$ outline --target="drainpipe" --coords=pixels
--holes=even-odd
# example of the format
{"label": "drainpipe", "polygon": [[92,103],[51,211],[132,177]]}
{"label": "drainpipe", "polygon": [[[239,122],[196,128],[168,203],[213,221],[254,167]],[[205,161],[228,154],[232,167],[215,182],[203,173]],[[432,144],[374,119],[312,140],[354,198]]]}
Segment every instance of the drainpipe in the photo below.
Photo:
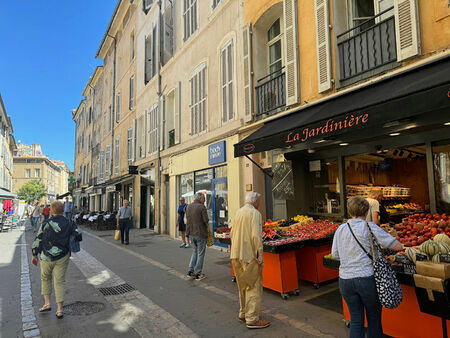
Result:
{"label": "drainpipe", "polygon": [[[87,85],[93,90],[92,104],[93,110],[92,109],[91,124],[92,122],[91,131],[91,142],[94,143],[93,138],[94,132],[93,132],[95,128],[94,129],[95,122],[94,118],[95,112],[95,88],[90,84]],[[93,169],[92,171],[94,161],[93,148],[93,147],[90,148],[91,156],[91,170],[90,175],[92,179],[93,177]],[[95,207],[95,201],[96,197],[94,197],[94,209]],[[89,198],[89,204],[90,202],[90,195]]]}
{"label": "drainpipe", "polygon": [[[161,72],[160,74],[161,62],[162,51],[161,44],[161,17],[162,13],[161,6],[161,0],[158,0],[158,32],[157,36],[158,42],[158,50],[159,48],[158,57],[157,71],[158,83],[158,94],[157,92],[158,99],[158,103],[160,104],[162,95],[161,88]],[[161,176],[162,169],[161,160],[161,150],[160,152],[161,144],[161,137],[162,129],[161,131],[162,122],[159,126],[158,140],[157,144],[158,144],[157,154],[158,158],[158,214],[159,232],[162,233],[161,210],[161,181],[162,183]],[[162,105],[160,105],[159,113],[160,120],[162,119],[163,109]]]}
{"label": "drainpipe", "polygon": [[116,59],[117,43],[117,38],[108,34],[106,35],[114,40],[114,48],[113,67],[113,71],[112,92],[112,99],[111,112],[112,116],[110,116],[112,126],[111,127],[111,138],[110,155],[111,153],[110,160],[110,177],[113,173],[114,163],[114,146],[115,148],[114,139],[114,131],[115,109],[115,100],[116,78]]}

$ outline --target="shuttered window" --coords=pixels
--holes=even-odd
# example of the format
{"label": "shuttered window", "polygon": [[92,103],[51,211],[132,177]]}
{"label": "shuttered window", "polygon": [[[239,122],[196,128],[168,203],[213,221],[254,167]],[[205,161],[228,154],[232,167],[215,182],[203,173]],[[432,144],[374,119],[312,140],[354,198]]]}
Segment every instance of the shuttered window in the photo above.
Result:
{"label": "shuttered window", "polygon": [[116,122],[119,123],[120,119],[121,102],[120,97],[120,93],[118,93],[116,97]]}
{"label": "shuttered window", "polygon": [[191,98],[190,110],[191,112],[191,135],[195,135],[200,133],[206,130],[206,111],[207,99],[206,86],[207,88],[206,79],[206,63],[197,68],[191,76],[190,80]]}
{"label": "shuttered window", "polygon": [[248,122],[252,120],[253,116],[253,89],[252,66],[252,40],[251,25],[247,24],[243,30],[243,46],[242,44],[243,50],[244,76],[244,101],[245,121]]}
{"label": "shuttered window", "polygon": [[321,93],[326,91],[332,88],[331,69],[330,42],[329,19],[328,0],[315,0],[316,34],[317,61],[318,79],[318,91]]}
{"label": "shuttered window", "polygon": [[197,0],[183,0],[183,10],[184,32],[184,41],[186,41],[197,29]]}
{"label": "shuttered window", "polygon": [[103,134],[105,137],[106,133],[106,127],[107,123],[106,118],[106,113],[104,113],[103,116]]}
{"label": "shuttered window", "polygon": [[150,110],[149,113],[149,138],[148,136],[149,143],[148,147],[150,155],[151,154],[156,153],[158,149],[158,105],[155,104]]}
{"label": "shuttered window", "polygon": [[417,0],[394,0],[395,24],[397,47],[397,54],[398,62],[420,54],[420,32],[418,22],[418,7]]}
{"label": "shuttered window", "polygon": [[234,68],[233,43],[231,40],[221,51],[221,82],[222,104],[222,122],[226,122],[232,120],[234,117],[233,88]]}
{"label": "shuttered window", "polygon": [[152,36],[150,35],[145,38],[145,57],[144,72],[145,70],[144,79],[144,83],[146,84],[151,80],[153,72],[152,67]]}
{"label": "shuttered window", "polygon": [[130,36],[130,61],[132,61],[134,59],[135,55],[135,37],[133,32]]}
{"label": "shuttered window", "polygon": [[115,161],[114,166],[115,170],[115,174],[117,174],[119,173],[120,161],[120,141],[121,140],[117,139],[115,141]]}
{"label": "shuttered window", "polygon": [[106,147],[105,154],[105,175],[108,179],[110,177],[111,173],[111,145],[107,145]]}
{"label": "shuttered window", "polygon": [[112,109],[112,107],[110,104],[109,109],[109,131],[111,131],[113,127],[114,115],[114,113]]}
{"label": "shuttered window", "polygon": [[173,55],[174,45],[174,39],[173,35],[174,31],[173,24],[173,5],[169,2],[166,7],[164,13],[162,17],[162,25],[163,29],[162,40],[161,45],[163,46],[163,50],[162,61],[163,65],[167,63]]}
{"label": "shuttered window", "polygon": [[134,107],[134,75],[130,77],[129,86],[129,110],[132,110]]}
{"label": "shuttered window", "polygon": [[105,158],[104,150],[102,150],[100,151],[99,162],[99,177],[102,181],[104,178],[105,166],[104,159],[105,161],[104,156]]}
{"label": "shuttered window", "polygon": [[285,69],[286,77],[285,81],[286,85],[286,103],[288,106],[296,104],[299,102],[299,84],[298,61],[298,50],[297,35],[298,31],[297,24],[297,0],[284,0],[283,3],[284,25],[284,35],[285,39],[284,43],[285,57]]}
{"label": "shuttered window", "polygon": [[127,131],[127,163],[129,167],[131,165],[133,161],[132,158],[133,154],[132,149],[133,144],[132,135],[132,128],[129,128]]}

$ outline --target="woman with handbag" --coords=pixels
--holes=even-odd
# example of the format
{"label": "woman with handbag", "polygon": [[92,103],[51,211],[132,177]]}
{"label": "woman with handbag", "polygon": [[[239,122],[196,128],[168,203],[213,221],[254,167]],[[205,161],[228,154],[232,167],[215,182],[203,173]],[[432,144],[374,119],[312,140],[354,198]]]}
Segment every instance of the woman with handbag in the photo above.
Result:
{"label": "woman with handbag", "polygon": [[334,258],[340,259],[339,278],[339,285],[340,291],[348,307],[351,316],[350,333],[351,338],[365,337],[364,326],[364,313],[366,313],[368,325],[368,338],[383,337],[381,318],[382,304],[380,300],[380,293],[377,289],[379,282],[374,275],[374,268],[378,263],[373,262],[380,256],[375,250],[374,246],[381,245],[384,249],[402,250],[403,246],[393,237],[372,222],[366,223],[366,217],[370,207],[366,199],[359,197],[353,197],[348,200],[347,206],[350,219],[339,227],[334,236],[332,248],[332,254]]}
{"label": "woman with handbag", "polygon": [[75,236],[77,241],[81,241],[81,235],[72,221],[64,217],[64,206],[62,202],[56,201],[51,204],[50,210],[51,218],[43,222],[39,229],[32,247],[32,264],[38,266],[38,254],[40,259],[41,269],[41,274],[42,294],[44,298],[44,305],[39,310],[39,312],[46,312],[51,311],[50,297],[52,292],[52,278],[53,276],[57,308],[56,315],[58,319],[63,318],[63,309],[65,290],[65,276],[69,262],[71,248],[70,239],[71,235]]}

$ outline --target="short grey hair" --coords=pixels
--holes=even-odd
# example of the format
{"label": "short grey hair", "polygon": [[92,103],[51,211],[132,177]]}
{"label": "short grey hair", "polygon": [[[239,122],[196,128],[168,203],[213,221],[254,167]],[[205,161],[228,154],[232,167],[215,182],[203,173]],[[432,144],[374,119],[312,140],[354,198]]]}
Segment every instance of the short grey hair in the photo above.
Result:
{"label": "short grey hair", "polygon": [[195,200],[200,200],[203,196],[204,198],[204,194],[202,192],[199,192],[195,193]]}
{"label": "short grey hair", "polygon": [[248,192],[245,197],[245,203],[255,203],[260,197],[262,195],[256,192]]}

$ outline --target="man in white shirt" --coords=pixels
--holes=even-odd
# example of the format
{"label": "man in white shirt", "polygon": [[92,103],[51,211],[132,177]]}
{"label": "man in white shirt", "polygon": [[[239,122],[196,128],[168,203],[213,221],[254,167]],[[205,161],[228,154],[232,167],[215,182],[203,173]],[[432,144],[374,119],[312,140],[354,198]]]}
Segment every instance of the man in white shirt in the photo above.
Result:
{"label": "man in white shirt", "polygon": [[259,318],[261,309],[262,286],[263,251],[262,238],[262,214],[258,211],[260,194],[255,192],[251,192],[246,195],[245,202],[247,203],[237,211],[232,224],[230,236],[232,241],[231,250],[231,258],[239,291],[240,305],[239,320],[246,323],[247,328],[252,329],[256,329],[268,327],[270,323]]}
{"label": "man in white shirt", "polygon": [[378,225],[380,225],[380,219],[379,215],[380,209],[380,200],[381,202],[383,196],[381,188],[372,188],[369,195],[366,199],[368,201],[369,205],[369,210],[366,217],[366,221],[369,222],[373,222]]}

